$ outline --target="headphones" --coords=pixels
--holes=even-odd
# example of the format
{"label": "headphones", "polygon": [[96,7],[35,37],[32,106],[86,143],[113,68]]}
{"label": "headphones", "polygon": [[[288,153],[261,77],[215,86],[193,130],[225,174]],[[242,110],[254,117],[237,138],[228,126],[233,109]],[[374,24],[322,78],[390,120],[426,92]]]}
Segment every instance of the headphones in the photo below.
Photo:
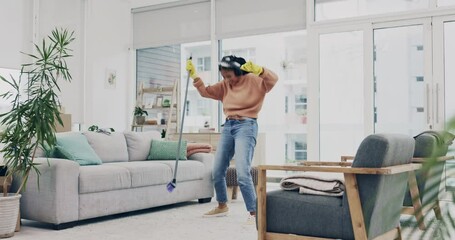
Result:
{"label": "headphones", "polygon": [[240,76],[246,74],[244,73],[247,73],[240,69],[241,66],[246,63],[245,59],[240,57],[237,57],[233,55],[231,55],[223,57],[219,63],[219,70],[223,69],[227,69],[235,71],[234,72],[235,76]]}

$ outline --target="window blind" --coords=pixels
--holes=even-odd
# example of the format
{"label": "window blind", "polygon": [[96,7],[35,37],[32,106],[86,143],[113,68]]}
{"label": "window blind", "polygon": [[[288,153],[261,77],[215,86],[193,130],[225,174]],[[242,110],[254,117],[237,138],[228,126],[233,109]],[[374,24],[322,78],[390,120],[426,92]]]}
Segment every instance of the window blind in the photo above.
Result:
{"label": "window blind", "polygon": [[218,39],[237,37],[286,31],[305,29],[306,21],[306,1],[302,0],[221,0],[216,0],[215,4],[216,14],[216,35]]}
{"label": "window blind", "polygon": [[210,1],[204,1],[174,6],[162,8],[157,7],[150,9],[133,9],[133,44],[136,49],[153,47],[199,41],[210,40]]}

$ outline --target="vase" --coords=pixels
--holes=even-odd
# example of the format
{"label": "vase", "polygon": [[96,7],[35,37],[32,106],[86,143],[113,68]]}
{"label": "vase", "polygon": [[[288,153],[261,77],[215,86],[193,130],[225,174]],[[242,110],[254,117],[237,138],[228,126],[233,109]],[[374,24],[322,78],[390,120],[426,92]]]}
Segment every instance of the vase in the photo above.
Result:
{"label": "vase", "polygon": [[15,231],[17,223],[19,212],[20,199],[21,195],[19,194],[13,194],[9,193],[7,197],[1,196],[0,197],[0,238],[6,238],[14,236]]}
{"label": "vase", "polygon": [[143,125],[145,122],[145,116],[136,116],[136,124],[139,125]]}

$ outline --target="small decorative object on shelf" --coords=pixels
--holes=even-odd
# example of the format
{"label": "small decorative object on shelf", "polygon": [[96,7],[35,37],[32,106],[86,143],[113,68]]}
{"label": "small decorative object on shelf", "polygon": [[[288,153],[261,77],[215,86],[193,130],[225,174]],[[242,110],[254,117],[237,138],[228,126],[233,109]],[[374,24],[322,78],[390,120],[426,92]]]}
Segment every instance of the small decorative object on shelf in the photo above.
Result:
{"label": "small decorative object on shelf", "polygon": [[96,125],[93,125],[88,128],[88,131],[91,131],[101,133],[108,135],[109,135],[113,132],[115,132],[115,129],[113,128],[100,128]]}
{"label": "small decorative object on shelf", "polygon": [[135,119],[135,123],[138,125],[143,125],[145,122],[145,117],[144,115],[148,116],[148,112],[141,108],[142,107],[136,106],[134,112]]}
{"label": "small decorative object on shelf", "polygon": [[166,130],[164,129],[162,129],[161,134],[161,138],[165,139],[164,138],[166,137]]}
{"label": "small decorative object on shelf", "polygon": [[170,107],[170,100],[168,99],[164,99],[162,102],[162,107]]}
{"label": "small decorative object on shelf", "polygon": [[156,102],[155,106],[158,107],[162,107],[162,105],[163,97],[161,96],[157,96],[156,98]]}

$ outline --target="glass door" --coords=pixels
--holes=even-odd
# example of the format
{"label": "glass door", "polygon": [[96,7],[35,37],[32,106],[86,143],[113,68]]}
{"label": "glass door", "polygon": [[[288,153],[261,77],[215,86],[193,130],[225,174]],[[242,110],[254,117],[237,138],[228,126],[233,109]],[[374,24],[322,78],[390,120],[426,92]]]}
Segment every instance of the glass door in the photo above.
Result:
{"label": "glass door", "polygon": [[424,43],[424,24],[417,24],[407,26],[375,28],[373,32],[374,36],[374,52],[373,56],[374,64],[374,127],[376,133],[400,133],[412,136],[430,128],[431,112],[429,103],[430,91],[429,84],[430,80],[425,77],[425,52],[427,49]]}
{"label": "glass door", "polygon": [[354,155],[357,148],[365,135],[364,102],[365,104],[364,93],[364,66],[363,62],[364,46],[364,32],[360,30],[356,31],[352,31],[331,33],[324,33],[319,36],[319,51],[320,55],[319,64],[319,73],[320,77],[319,88],[319,134],[320,138],[319,142],[320,158],[323,161],[339,161],[341,155]]}
{"label": "glass door", "polygon": [[[438,101],[435,105],[435,122],[439,129],[447,128],[446,123],[455,117],[455,70],[453,67],[455,63],[455,16],[448,16],[450,17],[434,18],[434,30],[433,34],[434,44],[434,58],[436,62],[435,67],[435,97]],[[455,161],[448,161],[446,165],[445,178],[446,176],[446,190],[451,191],[455,191]],[[448,155],[455,155],[455,145],[453,144],[449,147],[449,151]],[[453,134],[455,134],[455,129],[448,129]]]}
{"label": "glass door", "polygon": [[455,117],[455,68],[452,67],[455,65],[455,20],[451,21],[444,22],[443,30],[444,30],[444,77],[444,113],[446,122]]}

